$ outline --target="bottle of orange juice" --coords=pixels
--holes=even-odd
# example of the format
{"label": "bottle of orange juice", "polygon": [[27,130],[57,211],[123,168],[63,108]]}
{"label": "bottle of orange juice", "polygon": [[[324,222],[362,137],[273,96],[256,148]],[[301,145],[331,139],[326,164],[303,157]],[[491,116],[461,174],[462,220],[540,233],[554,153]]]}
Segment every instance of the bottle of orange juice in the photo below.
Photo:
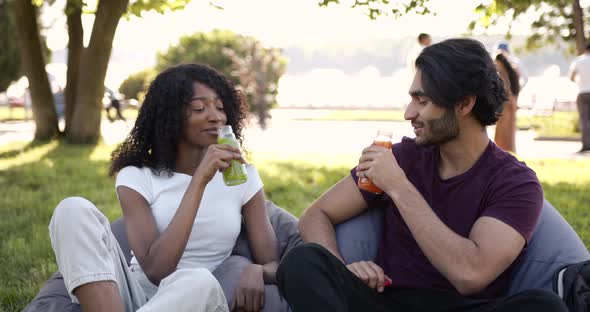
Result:
{"label": "bottle of orange juice", "polygon": [[[390,150],[392,146],[392,132],[384,130],[379,130],[376,136],[372,145],[385,147]],[[384,192],[379,188],[374,184],[373,184],[371,180],[365,177],[358,178],[358,187],[363,190],[373,193],[377,194],[381,194]]]}

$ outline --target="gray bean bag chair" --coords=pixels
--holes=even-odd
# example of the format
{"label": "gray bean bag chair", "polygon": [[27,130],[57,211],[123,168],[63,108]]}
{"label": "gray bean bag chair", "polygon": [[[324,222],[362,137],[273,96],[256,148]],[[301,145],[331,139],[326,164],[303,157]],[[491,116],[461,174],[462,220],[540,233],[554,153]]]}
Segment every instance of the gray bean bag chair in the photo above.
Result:
{"label": "gray bean bag chair", "polygon": [[[527,289],[538,288],[552,291],[552,276],[556,269],[564,265],[579,262],[590,259],[590,254],[581,240],[574,230],[551,204],[545,200],[539,220],[524,255],[512,273],[512,281],[506,295],[517,293]],[[378,209],[372,209],[350,221],[339,225],[336,229],[337,239],[340,251],[348,263],[364,260],[372,260],[376,257],[382,221],[382,212]]]}
{"label": "gray bean bag chair", "polygon": [[[539,221],[525,254],[512,274],[512,282],[507,295],[533,288],[552,290],[551,278],[554,271],[562,265],[590,259],[590,255],[582,242],[576,233],[551,204],[545,201]],[[382,221],[382,212],[378,209],[372,209],[359,216],[337,226],[336,233],[340,252],[348,263],[363,260],[372,260],[376,257]],[[42,311],[50,312],[73,311],[80,311],[79,306],[70,302],[61,275],[56,272],[43,287],[33,301],[26,307],[25,312]],[[231,298],[239,275],[244,266],[250,263],[251,255],[246,240],[245,233],[241,233],[233,253],[214,273],[226,293],[226,297]],[[273,227],[277,235],[281,256],[288,250],[302,242],[297,232],[297,219],[268,201],[267,206]],[[278,294],[276,287],[267,285],[265,311],[285,311],[286,303]],[[113,232],[118,239],[129,260],[130,254],[121,218],[112,224]]]}
{"label": "gray bean bag chair", "polygon": [[[80,305],[73,303],[69,297],[60,273],[56,271],[43,286],[35,298],[22,312],[81,312]],[[238,238],[231,256],[222,263],[213,273],[218,280],[224,291],[228,302],[232,298],[242,270],[251,262],[252,257],[244,228]],[[267,200],[266,206],[269,217],[277,238],[278,247],[281,257],[290,249],[301,242],[297,227],[297,218]],[[275,285],[265,285],[265,306],[263,311],[289,311],[288,305],[284,299],[279,296],[278,289]],[[111,224],[112,232],[117,239],[129,263],[131,255],[124,225],[124,219],[120,218]]]}

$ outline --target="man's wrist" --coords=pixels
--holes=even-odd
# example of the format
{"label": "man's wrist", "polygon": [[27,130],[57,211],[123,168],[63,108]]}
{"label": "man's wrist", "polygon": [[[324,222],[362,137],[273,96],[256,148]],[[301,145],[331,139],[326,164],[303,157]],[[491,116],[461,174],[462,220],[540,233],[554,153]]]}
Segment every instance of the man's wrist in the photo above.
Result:
{"label": "man's wrist", "polygon": [[413,185],[411,183],[406,177],[404,174],[399,180],[392,184],[392,186],[387,190],[385,192],[392,200],[396,200],[397,199],[404,194],[408,194],[408,193],[411,189]]}

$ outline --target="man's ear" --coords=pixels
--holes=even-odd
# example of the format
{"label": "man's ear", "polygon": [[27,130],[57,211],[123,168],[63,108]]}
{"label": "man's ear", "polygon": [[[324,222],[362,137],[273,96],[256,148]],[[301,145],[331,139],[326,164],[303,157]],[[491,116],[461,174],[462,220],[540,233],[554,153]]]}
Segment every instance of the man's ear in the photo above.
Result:
{"label": "man's ear", "polygon": [[474,95],[464,96],[460,101],[459,104],[455,106],[455,111],[458,116],[463,117],[468,115],[472,110],[475,104],[476,100],[476,96]]}

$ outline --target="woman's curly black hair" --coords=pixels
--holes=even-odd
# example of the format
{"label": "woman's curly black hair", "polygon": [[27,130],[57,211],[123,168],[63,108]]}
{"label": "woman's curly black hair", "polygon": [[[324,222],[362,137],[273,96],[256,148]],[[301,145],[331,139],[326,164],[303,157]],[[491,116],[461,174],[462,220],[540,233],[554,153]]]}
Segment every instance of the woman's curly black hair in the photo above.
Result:
{"label": "woman's curly black hair", "polygon": [[188,105],[193,97],[193,86],[196,81],[213,89],[222,100],[227,119],[227,124],[232,126],[236,138],[242,143],[242,135],[247,109],[247,104],[241,92],[222,74],[209,66],[200,64],[184,64],[169,68],[157,75],[148,88],[146,95],[133,128],[128,136],[112,153],[109,173],[111,177],[126,166],[147,167],[151,168],[158,174],[164,172],[171,174],[175,169],[175,163],[177,155],[177,145],[182,135],[182,130],[187,118]]}

